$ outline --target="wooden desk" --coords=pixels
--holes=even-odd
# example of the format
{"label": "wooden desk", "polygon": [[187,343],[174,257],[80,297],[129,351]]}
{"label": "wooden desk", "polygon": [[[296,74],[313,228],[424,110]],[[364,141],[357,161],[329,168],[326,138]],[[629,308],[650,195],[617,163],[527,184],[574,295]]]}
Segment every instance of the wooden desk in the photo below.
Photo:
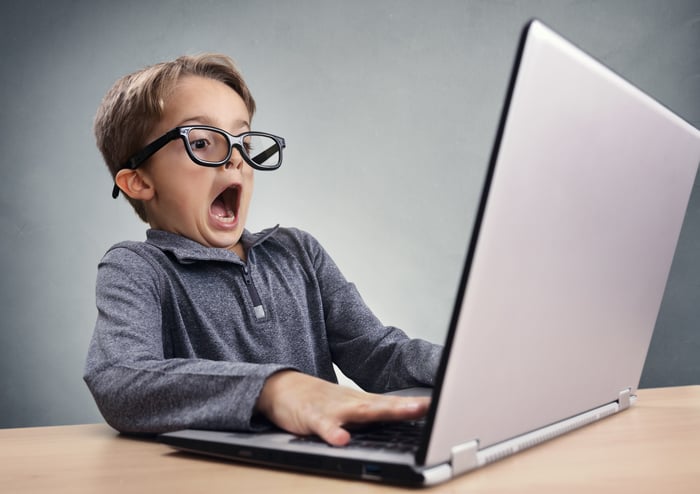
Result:
{"label": "wooden desk", "polygon": [[[663,493],[700,492],[700,386],[640,390],[638,404],[624,412],[426,491],[433,493],[529,492],[546,493],[604,492]],[[407,492],[411,490],[365,482],[334,479],[247,466],[178,453],[156,442],[122,437],[104,424],[0,430],[0,492],[13,494],[45,492],[79,494],[84,493],[217,493],[350,493]]]}

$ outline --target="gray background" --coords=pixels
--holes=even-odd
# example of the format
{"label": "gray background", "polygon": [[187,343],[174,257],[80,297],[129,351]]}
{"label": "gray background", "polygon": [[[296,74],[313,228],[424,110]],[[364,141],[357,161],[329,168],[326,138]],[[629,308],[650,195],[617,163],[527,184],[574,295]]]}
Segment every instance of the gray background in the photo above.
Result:
{"label": "gray background", "polygon": [[[289,144],[285,165],[277,173],[259,174],[248,227],[254,231],[278,223],[306,228],[318,237],[384,322],[402,327],[412,335],[442,342],[520,31],[529,17],[538,17],[695,125],[700,126],[700,2],[694,1],[282,1],[31,1],[5,3],[0,20],[1,97],[0,236],[1,281],[0,286],[0,427],[82,423],[101,420],[80,376],[95,317],[94,284],[97,263],[109,245],[124,239],[143,239],[145,229],[124,200],[111,200],[111,180],[94,146],[91,123],[101,97],[118,77],[143,66],[186,53],[222,51],[236,58],[260,106],[254,127],[286,136]],[[641,385],[646,386],[700,383],[700,262],[700,195],[696,185]]]}

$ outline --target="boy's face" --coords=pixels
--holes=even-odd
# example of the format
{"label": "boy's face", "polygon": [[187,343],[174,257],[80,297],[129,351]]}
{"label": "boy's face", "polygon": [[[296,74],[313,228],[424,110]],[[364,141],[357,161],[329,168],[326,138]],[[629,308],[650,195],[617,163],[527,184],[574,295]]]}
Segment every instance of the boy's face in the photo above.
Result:
{"label": "boy's face", "polygon": [[[151,227],[179,234],[209,247],[226,248],[234,251],[244,258],[244,253],[239,241],[244,228],[253,189],[253,170],[241,157],[235,147],[229,164],[214,168],[199,166],[190,160],[181,139],[176,139],[168,144],[156,153],[142,169],[143,179],[153,187],[152,197],[144,202]],[[164,116],[146,141],[151,141],[177,126],[202,124],[220,128],[234,135],[250,130],[250,117],[244,101],[234,90],[220,81],[197,76],[186,76],[180,80],[175,90],[165,103]]]}

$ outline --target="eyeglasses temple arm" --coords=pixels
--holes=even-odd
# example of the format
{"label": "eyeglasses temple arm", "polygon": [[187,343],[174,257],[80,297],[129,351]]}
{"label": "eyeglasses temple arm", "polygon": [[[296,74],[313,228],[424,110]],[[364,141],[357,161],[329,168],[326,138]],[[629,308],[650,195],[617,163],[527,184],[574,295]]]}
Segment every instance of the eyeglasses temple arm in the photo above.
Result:
{"label": "eyeglasses temple arm", "polygon": [[260,163],[263,162],[276,153],[279,152],[280,148],[279,144],[276,144],[263,151],[250,159],[256,163]]}
{"label": "eyeglasses temple arm", "polygon": [[[130,158],[125,164],[120,167],[120,170],[125,169],[137,169],[140,165],[168,143],[181,135],[180,128],[176,128],[152,142]],[[118,197],[120,189],[116,183],[115,184],[112,191],[112,196],[115,200]]]}

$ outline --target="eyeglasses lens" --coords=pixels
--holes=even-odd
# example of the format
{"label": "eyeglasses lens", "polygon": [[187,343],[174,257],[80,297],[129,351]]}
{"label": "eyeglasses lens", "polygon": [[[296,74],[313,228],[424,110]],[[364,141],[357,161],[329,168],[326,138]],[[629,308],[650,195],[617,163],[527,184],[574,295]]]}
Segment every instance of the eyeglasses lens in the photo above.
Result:
{"label": "eyeglasses lens", "polygon": [[[227,158],[231,146],[226,135],[211,129],[194,128],[189,131],[188,140],[191,151],[201,162],[212,163],[220,163]],[[266,136],[255,134],[250,134],[244,137],[244,151],[249,159],[262,168],[276,168],[281,160],[279,146],[275,140]]]}
{"label": "eyeglasses lens", "polygon": [[254,163],[262,168],[276,168],[280,163],[281,157],[279,144],[274,139],[261,135],[254,134],[247,136],[244,140],[244,146],[249,157]]}
{"label": "eyeglasses lens", "polygon": [[230,147],[227,138],[224,134],[208,129],[194,128],[189,131],[188,138],[190,148],[192,152],[199,160],[209,163],[216,163],[225,160],[229,152]]}

